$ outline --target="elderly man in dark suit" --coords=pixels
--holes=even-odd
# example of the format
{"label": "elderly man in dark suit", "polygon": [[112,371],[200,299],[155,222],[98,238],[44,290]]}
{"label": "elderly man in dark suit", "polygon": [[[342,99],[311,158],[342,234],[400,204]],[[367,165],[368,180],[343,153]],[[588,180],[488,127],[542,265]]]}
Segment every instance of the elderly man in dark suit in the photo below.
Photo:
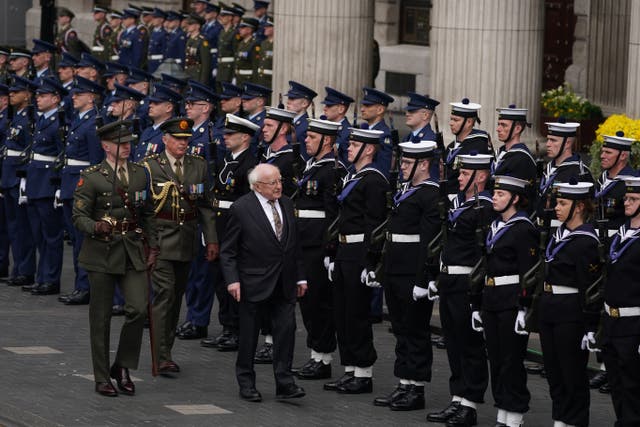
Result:
{"label": "elderly man in dark suit", "polygon": [[282,194],[282,178],[278,168],[269,164],[260,164],[249,173],[249,181],[252,191],[235,201],[230,209],[227,232],[221,248],[221,264],[228,291],[239,304],[239,349],[236,365],[236,374],[242,399],[255,402],[261,401],[262,397],[255,387],[255,375],[253,360],[258,338],[260,315],[266,312],[270,315],[273,330],[274,350],[273,364],[276,384],[276,399],[300,398],[305,395],[304,390],[295,384],[290,368],[294,347],[296,297],[303,296],[308,286],[304,277],[300,244],[291,200]]}

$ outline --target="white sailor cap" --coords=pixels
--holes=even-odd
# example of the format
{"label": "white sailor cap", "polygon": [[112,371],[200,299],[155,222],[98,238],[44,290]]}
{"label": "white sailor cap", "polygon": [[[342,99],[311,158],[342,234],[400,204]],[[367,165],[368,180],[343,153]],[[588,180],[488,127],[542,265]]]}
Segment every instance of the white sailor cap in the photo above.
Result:
{"label": "white sailor cap", "polygon": [[493,177],[494,179],[494,189],[505,190],[516,193],[524,193],[525,189],[529,183],[527,180],[520,179],[515,177],[504,175],[497,175]]}
{"label": "white sailor cap", "polygon": [[273,107],[269,107],[266,112],[265,118],[267,118],[286,123],[292,123],[294,118],[296,114],[295,112],[284,109]]}
{"label": "white sailor cap", "polygon": [[451,102],[450,104],[452,108],[451,114],[467,118],[470,117],[478,117],[478,111],[481,107],[481,105],[476,103],[472,103],[468,98],[464,98],[461,102]]}
{"label": "white sailor cap", "polygon": [[459,162],[459,166],[461,169],[482,170],[489,169],[494,156],[487,154],[470,153],[468,154],[461,154],[456,156],[456,160]]}
{"label": "white sailor cap", "polygon": [[553,189],[557,198],[569,199],[574,200],[588,199],[592,198],[592,193],[593,183],[589,182],[578,182],[574,176],[569,182],[554,182]]}
{"label": "white sailor cap", "polygon": [[548,127],[547,135],[559,136],[564,137],[569,137],[576,136],[577,130],[580,126],[580,123],[570,122],[564,122],[561,121],[557,122],[547,122],[545,123]]}
{"label": "white sailor cap", "polygon": [[615,136],[603,135],[604,140],[603,147],[605,147],[623,151],[630,151],[632,143],[636,141],[632,138],[626,138],[623,131],[618,131]]}
{"label": "white sailor cap", "polygon": [[516,104],[512,104],[507,107],[499,108],[495,109],[498,113],[498,119],[506,120],[521,121],[527,122],[527,117],[528,109],[524,108],[516,108]]}
{"label": "white sailor cap", "polygon": [[381,138],[384,133],[383,131],[366,129],[356,128],[350,127],[349,130],[350,131],[349,138],[351,140],[361,142],[368,144],[381,144]]}
{"label": "white sailor cap", "polygon": [[624,178],[625,185],[626,189],[626,193],[640,193],[640,177],[633,177],[629,176]]}
{"label": "white sailor cap", "polygon": [[335,122],[327,120],[322,119],[318,119],[308,118],[308,125],[307,132],[311,131],[325,135],[332,136],[336,136],[338,133],[342,126],[340,122]]}
{"label": "white sailor cap", "polygon": [[253,136],[260,130],[259,126],[248,120],[240,117],[233,114],[227,113],[226,116],[224,133],[245,133]]}
{"label": "white sailor cap", "polygon": [[415,143],[409,141],[407,142],[403,142],[398,145],[402,151],[402,155],[403,157],[420,159],[423,158],[433,157],[435,154],[437,145],[435,141],[427,140],[422,140],[421,142]]}

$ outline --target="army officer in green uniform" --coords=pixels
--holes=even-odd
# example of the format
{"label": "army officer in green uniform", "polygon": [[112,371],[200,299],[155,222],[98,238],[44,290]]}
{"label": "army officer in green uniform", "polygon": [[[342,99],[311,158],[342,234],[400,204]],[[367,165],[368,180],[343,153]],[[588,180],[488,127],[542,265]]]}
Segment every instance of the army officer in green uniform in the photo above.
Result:
{"label": "army officer in green uniform", "polygon": [[[117,396],[118,392],[109,379],[114,378],[119,389],[123,394],[134,395],[135,387],[129,375],[129,369],[136,369],[138,365],[148,296],[148,289],[145,271],[153,266],[157,252],[156,228],[153,207],[148,196],[149,181],[144,168],[127,160],[131,151],[130,143],[133,139],[131,121],[118,121],[97,129],[106,158],[99,164],[89,167],[82,172],[75,191],[73,211],[73,223],[85,236],[78,260],[80,265],[88,271],[91,294],[89,313],[92,359],[97,393],[107,396]],[[114,363],[109,370],[109,339],[113,296],[116,284],[120,286],[125,299],[125,318]],[[149,255],[145,260],[145,246],[150,248]]]}
{"label": "army officer in green uniform", "polygon": [[[191,262],[197,256],[202,237],[206,245],[206,259],[211,262],[217,258],[219,250],[212,207],[208,195],[207,163],[204,158],[187,154],[188,142],[192,134],[193,120],[179,117],[164,122],[160,127],[163,132],[162,140],[165,145],[165,152],[146,157],[143,162],[151,177],[151,191],[155,208],[160,253],[152,274],[153,292],[152,320],[154,331],[158,372],[162,375],[171,375],[179,372],[180,368],[172,359],[171,353],[180,312],[181,302],[188,279]],[[202,234],[198,233],[198,221],[201,225]]]}
{"label": "army officer in green uniform", "polygon": [[189,37],[186,43],[184,69],[189,78],[203,84],[208,85],[209,81],[209,75],[211,68],[211,56],[209,42],[201,33],[201,26],[205,23],[204,19],[197,15],[192,14],[187,19],[187,28]]}

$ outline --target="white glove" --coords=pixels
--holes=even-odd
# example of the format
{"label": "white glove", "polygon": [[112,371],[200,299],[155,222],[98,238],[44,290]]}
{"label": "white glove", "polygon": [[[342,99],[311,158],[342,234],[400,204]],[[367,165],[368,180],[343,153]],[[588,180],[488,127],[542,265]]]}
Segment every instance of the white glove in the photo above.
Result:
{"label": "white glove", "polygon": [[[595,347],[596,342],[595,337],[595,333],[593,332],[588,332],[582,337],[581,348],[583,350],[587,350],[590,352],[600,352],[601,350]],[[639,351],[640,353],[640,349],[639,347]]]}
{"label": "white glove", "polygon": [[521,335],[528,335],[528,331],[525,329],[525,325],[526,309],[521,309],[523,310],[519,310],[516,319],[515,323],[514,328],[515,333]]}
{"label": "white glove", "polygon": [[438,290],[435,281],[429,281],[427,291],[427,296],[430,301],[435,301],[439,299]]}
{"label": "white glove", "polygon": [[477,332],[483,332],[484,330],[482,324],[482,320],[479,311],[473,311],[472,314],[471,319],[472,329]]}
{"label": "white glove", "polygon": [[376,278],[375,271],[367,271],[366,269],[362,272],[366,272],[365,281],[365,285],[372,288],[377,288],[381,287],[381,286],[380,282],[376,280]]}
{"label": "white glove", "polygon": [[334,262],[330,262],[327,268],[328,273],[328,277],[329,281],[333,281],[332,275],[335,267],[335,263]]}
{"label": "white glove", "polygon": [[428,288],[426,289],[418,286],[414,286],[413,289],[412,294],[414,302],[415,301],[419,301],[417,300],[422,299],[427,296],[428,296],[429,289]]}
{"label": "white glove", "polygon": [[329,256],[325,256],[323,260],[324,265],[325,269],[328,269],[331,263],[331,260]]}
{"label": "white glove", "polygon": [[638,348],[638,352],[640,355],[640,344]]}
{"label": "white glove", "polygon": [[28,201],[26,194],[26,178],[22,178],[20,179],[19,188],[19,194],[18,203],[19,205],[23,205],[27,203]]}
{"label": "white glove", "polygon": [[53,205],[54,209],[57,209],[63,206],[63,204],[61,200],[60,199],[61,194],[61,190],[59,189],[55,192]]}
{"label": "white glove", "polygon": [[361,283],[366,284],[367,278],[367,270],[366,268],[362,270],[360,280],[361,278]]}
{"label": "white glove", "polygon": [[211,73],[213,78],[216,78],[218,71],[218,69],[216,68],[214,68]]}

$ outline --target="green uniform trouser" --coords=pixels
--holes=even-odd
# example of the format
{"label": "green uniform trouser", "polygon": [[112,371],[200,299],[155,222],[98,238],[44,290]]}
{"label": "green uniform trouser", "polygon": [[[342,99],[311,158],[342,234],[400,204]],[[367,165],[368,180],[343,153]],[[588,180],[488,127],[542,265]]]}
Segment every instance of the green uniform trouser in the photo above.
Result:
{"label": "green uniform trouser", "polygon": [[154,331],[154,337],[155,353],[159,363],[172,361],[171,351],[175,338],[175,331],[179,320],[182,298],[187,284],[191,262],[187,262],[163,260],[157,260],[155,267],[152,272],[153,294],[152,319]]}
{"label": "green uniform trouser", "polygon": [[88,276],[90,284],[90,301],[89,314],[92,357],[95,382],[105,382],[109,380],[109,348],[113,298],[115,287],[119,284],[125,300],[125,320],[122,327],[116,356],[114,364],[124,368],[137,369],[138,365],[147,307],[148,291],[146,272],[129,269],[124,275],[112,274],[89,271]]}

